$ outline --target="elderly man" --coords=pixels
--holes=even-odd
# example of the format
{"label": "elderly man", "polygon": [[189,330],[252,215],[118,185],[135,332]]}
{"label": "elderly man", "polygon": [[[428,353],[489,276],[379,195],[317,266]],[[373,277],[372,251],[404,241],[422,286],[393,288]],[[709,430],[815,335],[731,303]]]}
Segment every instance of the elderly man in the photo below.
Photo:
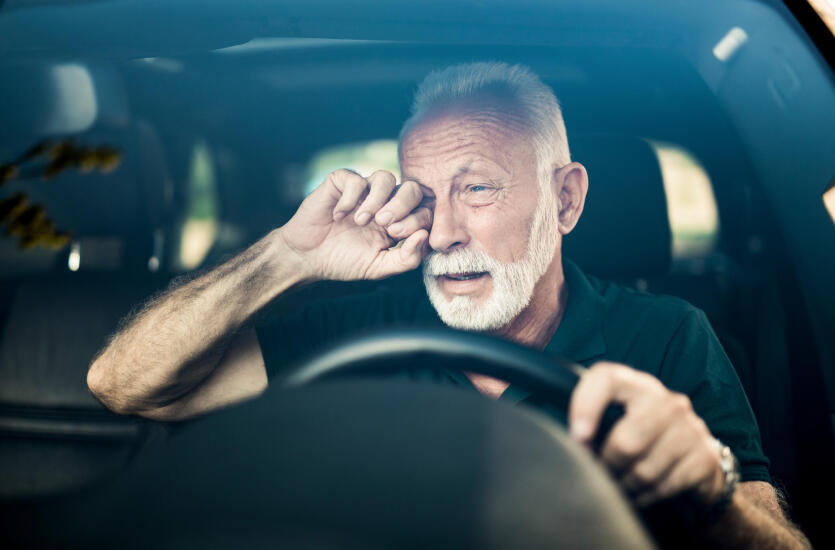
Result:
{"label": "elderly man", "polygon": [[[585,167],[571,160],[562,115],[553,92],[525,68],[495,62],[450,67],[427,77],[417,91],[412,115],[402,129],[400,147],[403,184],[398,187],[393,174],[382,170],[365,177],[347,170],[334,171],[301,205],[291,220],[230,261],[150,302],[111,342],[91,366],[87,380],[92,391],[112,410],[157,419],[183,419],[259,394],[267,387],[269,373],[335,334],[388,324],[415,325],[441,323],[460,329],[487,332],[540,350],[547,349],[592,366],[582,377],[572,397],[569,413],[570,434],[586,445],[592,440],[605,406],[616,401],[625,407],[625,416],[613,427],[599,455],[639,507],[682,493],[695,494],[705,516],[713,516],[708,531],[713,541],[724,546],[803,547],[806,539],[785,519],[769,479],[756,425],[733,370],[701,312],[678,300],[648,296],[586,277],[561,254],[563,236],[573,230],[583,210],[588,182]],[[309,281],[379,279],[417,268],[422,262],[427,299],[422,292],[407,297],[379,292],[373,296],[318,304],[298,316],[252,327],[253,316],[289,288]],[[474,388],[491,397],[528,398],[504,381],[473,374],[449,375],[444,380]],[[742,461],[739,487],[730,449],[718,440],[728,442]]]}

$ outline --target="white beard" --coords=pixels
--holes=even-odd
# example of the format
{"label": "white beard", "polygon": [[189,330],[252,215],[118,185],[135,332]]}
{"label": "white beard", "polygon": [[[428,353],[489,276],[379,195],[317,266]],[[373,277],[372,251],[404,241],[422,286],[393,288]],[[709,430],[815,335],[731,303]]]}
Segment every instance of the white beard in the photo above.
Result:
{"label": "white beard", "polygon": [[[448,253],[431,252],[423,262],[423,279],[429,299],[444,323],[454,328],[475,331],[492,331],[508,326],[530,303],[535,286],[550,266],[556,248],[559,206],[550,188],[540,188],[540,196],[531,226],[525,257],[520,261],[509,263],[500,262],[485,252],[468,248],[456,249]],[[452,273],[488,272],[492,280],[492,293],[482,304],[467,296],[456,296],[448,300],[440,288],[437,277]]]}

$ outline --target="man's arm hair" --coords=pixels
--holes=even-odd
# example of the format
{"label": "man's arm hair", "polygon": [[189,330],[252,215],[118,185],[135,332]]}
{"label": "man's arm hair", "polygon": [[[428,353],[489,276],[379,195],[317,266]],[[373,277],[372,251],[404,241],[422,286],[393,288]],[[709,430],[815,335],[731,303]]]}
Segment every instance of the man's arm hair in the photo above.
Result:
{"label": "man's arm hair", "polygon": [[212,270],[187,280],[177,280],[170,289],[152,299],[126,322],[94,360],[88,372],[88,387],[108,408],[123,414],[136,414],[157,419],[174,420],[196,415],[259,394],[267,385],[265,369],[254,330],[248,324],[255,314],[282,292],[300,280],[296,254],[286,248],[278,231],[274,231],[242,253]]}
{"label": "man's arm hair", "polygon": [[758,481],[740,483],[731,505],[725,514],[706,534],[713,546],[725,548],[754,548],[766,550],[775,549],[810,549],[811,544],[798,527],[791,522],[785,514],[786,498],[767,482]]}
{"label": "man's arm hair", "polygon": [[395,175],[380,169],[366,178],[347,170],[336,170],[303,201],[291,219],[232,260],[156,298],[122,329],[91,364],[87,379],[91,392],[115,412],[170,419],[188,417],[258,393],[266,387],[266,373],[256,336],[248,324],[261,309],[288,288],[304,280],[332,279],[337,280],[379,279],[418,267],[422,258],[432,218],[430,210],[420,206],[424,195],[415,181],[405,182],[397,189]]}

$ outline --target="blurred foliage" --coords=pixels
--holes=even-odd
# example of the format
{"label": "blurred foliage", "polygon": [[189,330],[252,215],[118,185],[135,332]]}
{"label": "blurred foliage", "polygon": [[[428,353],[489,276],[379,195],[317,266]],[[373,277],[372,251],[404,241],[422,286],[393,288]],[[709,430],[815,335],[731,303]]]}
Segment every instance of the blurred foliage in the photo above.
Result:
{"label": "blurred foliage", "polygon": [[0,222],[6,226],[5,233],[18,238],[20,248],[25,250],[38,245],[52,249],[61,249],[67,246],[71,240],[69,234],[57,230],[53,221],[47,217],[44,206],[30,203],[23,193],[16,193],[10,197],[0,199]]}
{"label": "blurred foliage", "polygon": [[[34,179],[38,178],[44,181],[51,181],[60,174],[69,170],[76,169],[83,173],[97,171],[101,173],[110,173],[120,165],[123,156],[122,152],[110,146],[88,147],[77,145],[74,137],[63,140],[44,140],[37,143],[12,162],[0,164],[0,188],[10,181]],[[54,222],[49,218],[43,205],[31,203],[24,192],[18,192],[8,197],[0,198],[0,225],[5,226],[5,233],[18,238],[20,249],[27,249],[38,246],[54,249],[66,248],[70,241],[70,236],[67,232],[58,230]]]}

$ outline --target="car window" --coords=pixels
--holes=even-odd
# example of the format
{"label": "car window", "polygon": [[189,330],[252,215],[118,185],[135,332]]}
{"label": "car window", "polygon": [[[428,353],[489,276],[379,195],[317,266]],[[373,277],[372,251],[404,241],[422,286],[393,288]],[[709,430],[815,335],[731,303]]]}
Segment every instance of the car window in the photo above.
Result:
{"label": "car window", "polygon": [[705,169],[698,160],[687,149],[668,143],[653,143],[653,147],[659,161],[667,200],[668,214],[672,236],[672,253],[674,258],[697,258],[706,256],[714,251],[719,237],[720,221],[711,181]]}
{"label": "car window", "polygon": [[304,172],[304,195],[309,194],[322,182],[329,173],[340,168],[347,168],[367,176],[377,170],[387,170],[396,175],[400,184],[399,163],[397,153],[397,140],[389,138],[385,139],[381,138],[365,142],[331,146],[315,153],[307,163]]}

